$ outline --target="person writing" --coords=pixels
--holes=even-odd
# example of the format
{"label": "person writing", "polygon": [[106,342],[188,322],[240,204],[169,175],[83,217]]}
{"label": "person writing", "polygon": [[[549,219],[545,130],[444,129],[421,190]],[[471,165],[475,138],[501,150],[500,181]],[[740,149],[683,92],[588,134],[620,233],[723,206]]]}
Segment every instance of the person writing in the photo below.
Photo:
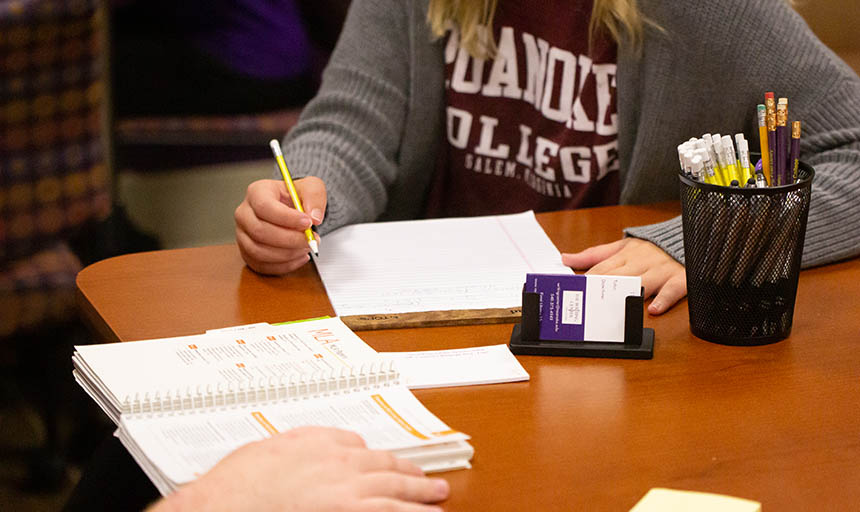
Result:
{"label": "person writing", "polygon": [[[307,214],[294,210],[281,181],[265,179],[251,183],[235,214],[237,244],[248,266],[259,273],[282,275],[309,261],[304,229],[316,224],[322,234],[350,223],[428,217],[498,214],[526,210],[542,211],[678,199],[676,144],[704,132],[757,134],[755,106],[767,89],[792,99],[792,116],[805,122],[800,157],[816,169],[803,261],[804,266],[824,264],[860,254],[860,170],[860,79],[816,38],[785,0],[717,0],[701,4],[639,0],[553,0],[533,1],[485,0],[354,0],[319,90],[283,143],[283,149]],[[563,255],[564,264],[592,273],[642,276],[650,314],[661,314],[686,295],[681,221],[677,218],[655,225],[628,228],[619,241]]]}

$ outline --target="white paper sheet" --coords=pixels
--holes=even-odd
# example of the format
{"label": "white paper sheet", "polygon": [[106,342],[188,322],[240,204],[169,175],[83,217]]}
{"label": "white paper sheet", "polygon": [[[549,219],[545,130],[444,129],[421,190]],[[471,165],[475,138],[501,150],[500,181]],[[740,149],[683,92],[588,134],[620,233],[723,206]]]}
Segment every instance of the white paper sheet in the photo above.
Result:
{"label": "white paper sheet", "polygon": [[460,349],[404,352],[393,352],[379,353],[384,359],[393,361],[407,387],[413,389],[488,384],[529,380],[529,375],[505,344]]}
{"label": "white paper sheet", "polygon": [[334,309],[339,316],[430,311],[518,307],[521,303],[521,293],[526,273],[573,273],[570,269],[562,264],[560,254],[535,219],[532,211],[510,215],[359,224],[338,229],[323,238],[316,264]]}

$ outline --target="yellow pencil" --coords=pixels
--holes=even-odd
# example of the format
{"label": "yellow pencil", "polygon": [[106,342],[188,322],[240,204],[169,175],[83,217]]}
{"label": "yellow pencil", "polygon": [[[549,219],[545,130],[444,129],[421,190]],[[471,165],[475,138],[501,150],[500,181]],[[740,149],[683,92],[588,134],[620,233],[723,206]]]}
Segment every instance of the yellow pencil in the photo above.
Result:
{"label": "yellow pencil", "polygon": [[[276,139],[271,139],[270,144],[282,176],[294,205],[297,210],[304,213],[299,197],[286,165],[279,143]],[[319,256],[318,245],[310,226],[305,232],[308,243],[315,256]]]}
{"label": "yellow pencil", "polygon": [[766,106],[763,104],[757,104],[757,116],[759,132],[762,167],[762,173],[765,178],[767,185],[771,187],[770,156],[769,151],[766,118]]}

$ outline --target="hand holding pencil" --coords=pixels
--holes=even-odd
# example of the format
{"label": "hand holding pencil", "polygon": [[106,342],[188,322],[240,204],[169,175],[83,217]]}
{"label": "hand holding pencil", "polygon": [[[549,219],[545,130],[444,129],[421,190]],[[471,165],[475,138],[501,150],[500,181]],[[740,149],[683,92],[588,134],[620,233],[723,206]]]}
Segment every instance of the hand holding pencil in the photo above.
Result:
{"label": "hand holding pencil", "polygon": [[[234,215],[236,226],[236,241],[243,259],[251,269],[262,274],[281,275],[294,271],[309,261],[311,250],[319,250],[319,238],[311,231],[311,227],[322,223],[326,207],[326,187],[320,178],[308,177],[294,181],[290,180],[263,179],[250,183],[243,201],[237,208]],[[289,178],[289,170],[283,171]],[[291,191],[289,185],[290,181],[293,186]]]}

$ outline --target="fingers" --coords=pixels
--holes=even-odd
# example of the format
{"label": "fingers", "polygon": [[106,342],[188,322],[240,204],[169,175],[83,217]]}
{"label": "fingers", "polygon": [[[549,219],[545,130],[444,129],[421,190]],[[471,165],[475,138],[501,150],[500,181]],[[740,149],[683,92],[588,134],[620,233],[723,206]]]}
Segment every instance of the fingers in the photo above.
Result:
{"label": "fingers", "polygon": [[598,263],[587,270],[585,274],[600,275],[640,275],[638,263],[634,263],[635,266],[628,265],[628,261],[626,255],[622,254],[615,254],[607,259]]}
{"label": "fingers", "polygon": [[290,197],[283,182],[276,180],[259,180],[248,186],[244,203],[247,203],[256,218],[274,225],[288,229],[303,231],[312,225],[319,225],[323,220],[327,203],[326,187],[321,179],[314,177],[308,177],[294,181],[305,214],[294,208]]}
{"label": "fingers", "polygon": [[443,500],[448,497],[450,490],[449,484],[443,479],[384,472],[368,473],[361,477],[359,493],[365,497],[386,497],[406,501],[424,503],[431,503]]}
{"label": "fingers", "polygon": [[442,512],[442,508],[438,506],[419,503],[411,503],[389,498],[371,498],[363,501],[355,510],[358,512],[378,512],[382,511],[391,512]]}
{"label": "fingers", "polygon": [[288,205],[292,204],[284,184],[275,180],[261,180],[250,184],[244,202],[248,204],[255,218],[282,228],[299,231],[303,231],[312,225],[312,220],[310,216],[295,209]]}
{"label": "fingers", "polygon": [[252,217],[248,219],[240,219],[239,209],[237,209],[236,222],[236,241],[243,259],[252,269],[260,273],[270,275],[281,275],[297,269],[309,261],[309,247],[304,233],[285,229],[262,222]]}
{"label": "fingers", "polygon": [[649,314],[656,315],[664,313],[685,296],[687,291],[685,269],[661,249],[650,242],[633,238],[627,238],[612,243],[592,247],[578,253],[563,255],[563,262],[571,267],[579,269],[587,268],[587,274],[610,275],[641,276],[645,297],[656,295],[648,308]]}
{"label": "fingers", "polygon": [[325,213],[327,202],[327,195],[325,185],[321,179],[314,177],[307,177],[294,182],[304,209],[312,219],[314,225],[319,225],[323,220]]}
{"label": "fingers", "polygon": [[650,297],[660,292],[663,287],[674,277],[677,272],[684,273],[684,267],[673,260],[661,262],[651,266],[640,269],[636,269],[629,273],[619,275],[641,275],[644,292],[644,297]]}
{"label": "fingers", "polygon": [[287,204],[292,204],[283,182],[276,180],[259,180],[249,185],[245,198],[235,211],[234,216],[236,227],[236,240],[243,258],[251,269],[263,274],[281,275],[297,269],[309,261],[309,248],[304,232],[313,224],[318,224],[322,222],[326,205],[326,197],[325,186],[321,180],[309,177],[296,181],[297,190],[307,201],[307,206],[311,208],[313,216],[298,211]]}
{"label": "fingers", "polygon": [[[245,249],[248,255],[261,262],[271,263],[276,262],[282,262],[296,258],[308,252],[309,248],[307,240],[304,233],[277,228],[271,225],[257,227],[250,231],[243,226],[237,226],[236,233],[236,242]],[[270,228],[279,232],[269,232]]]}
{"label": "fingers", "polygon": [[365,442],[361,436],[354,432],[333,427],[311,426],[304,426],[292,429],[282,434],[286,438],[322,438],[327,441],[346,447],[364,448],[366,446]]}
{"label": "fingers", "polygon": [[686,295],[686,277],[684,267],[673,260],[669,260],[654,264],[650,266],[641,262],[631,261],[626,261],[615,267],[613,262],[607,260],[605,269],[598,265],[589,270],[588,274],[629,276],[641,276],[645,298],[657,295],[648,307],[649,314],[658,315],[667,311]]}
{"label": "fingers", "polygon": [[648,307],[649,314],[658,315],[663,313],[673,306],[687,294],[686,277],[683,267],[680,273],[674,273],[663,285],[657,295]]}
{"label": "fingers", "polygon": [[281,202],[282,197],[278,183],[273,180],[260,180],[249,185],[245,198],[235,211],[234,216],[237,229],[245,232],[254,240],[274,247],[287,247],[294,244],[301,237],[304,230],[311,226],[311,217],[292,208]]}
{"label": "fingers", "polygon": [[358,512],[378,512],[382,511],[389,512],[441,512],[444,510],[440,506],[418,503],[411,503],[389,498],[370,498],[362,501],[360,505],[355,510]]}
{"label": "fingers", "polygon": [[391,472],[400,473],[405,475],[424,476],[423,470],[407,460],[398,458],[389,452],[378,450],[374,450],[359,449],[351,452],[349,456],[352,465],[361,472]]}
{"label": "fingers", "polygon": [[576,253],[566,253],[562,254],[562,260],[564,264],[574,269],[588,269],[609,258],[621,250],[632,239],[626,238],[611,243],[594,246]]}
{"label": "fingers", "polygon": [[255,251],[255,246],[245,247],[242,242],[243,238],[237,233],[237,240],[240,253],[243,259],[252,270],[261,274],[268,275],[283,275],[296,270],[310,261],[310,255],[306,248],[300,256],[285,261],[275,262],[266,262],[255,259],[252,255]]}

